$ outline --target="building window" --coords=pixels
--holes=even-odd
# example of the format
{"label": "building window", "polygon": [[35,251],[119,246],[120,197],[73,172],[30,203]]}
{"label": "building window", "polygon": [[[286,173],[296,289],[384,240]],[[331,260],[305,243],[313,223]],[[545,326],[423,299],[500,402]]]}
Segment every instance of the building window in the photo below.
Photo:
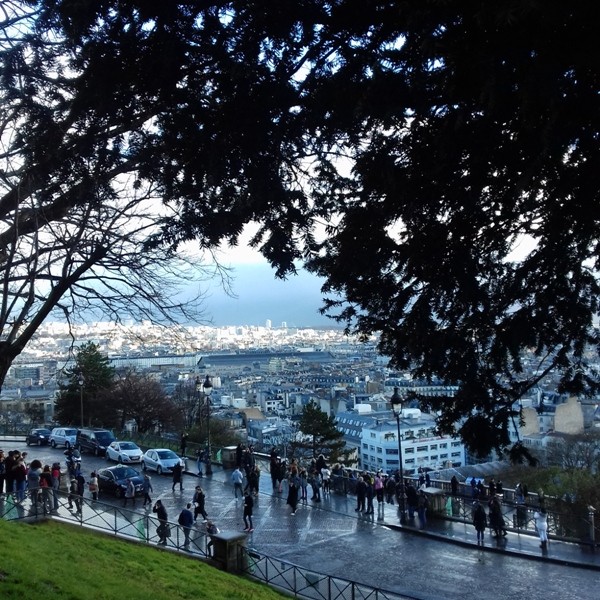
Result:
{"label": "building window", "polygon": [[397,448],[386,448],[386,452],[384,452],[388,455],[398,455],[398,453],[399,453]]}
{"label": "building window", "polygon": [[383,449],[381,447],[377,447],[377,452],[378,454],[382,454],[383,453]]}
{"label": "building window", "polygon": [[370,435],[371,438],[376,438],[376,434],[375,432],[371,432]]}
{"label": "building window", "polygon": [[420,446],[416,448],[417,452],[427,452],[428,448],[427,446]]}
{"label": "building window", "polygon": [[436,455],[431,455],[430,458],[431,462],[432,461],[438,460],[438,456]]}
{"label": "building window", "polygon": [[446,453],[442,454],[440,454],[440,459],[444,459],[448,457],[448,454]]}
{"label": "building window", "polygon": [[438,449],[438,445],[436,444],[431,444],[430,446],[430,450],[436,450]]}
{"label": "building window", "polygon": [[460,457],[461,453],[459,452],[454,452],[450,455],[453,457]]}
{"label": "building window", "polygon": [[363,449],[368,449],[368,445],[367,443],[363,443],[362,446]]}
{"label": "building window", "polygon": [[410,454],[414,453],[414,447],[407,447],[409,448],[405,448],[404,451],[405,454]]}
{"label": "building window", "polygon": [[415,463],[415,459],[413,458],[409,458],[404,461],[406,465],[407,464],[413,464]]}
{"label": "building window", "polygon": [[440,449],[443,448],[447,448],[447,443],[440,443],[440,446],[439,444]]}

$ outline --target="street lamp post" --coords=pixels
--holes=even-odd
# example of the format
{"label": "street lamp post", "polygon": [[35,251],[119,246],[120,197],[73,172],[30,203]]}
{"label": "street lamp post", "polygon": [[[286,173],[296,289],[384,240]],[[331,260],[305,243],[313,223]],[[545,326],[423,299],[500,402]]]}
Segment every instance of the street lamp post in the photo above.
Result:
{"label": "street lamp post", "polygon": [[196,386],[197,390],[202,392],[206,404],[207,430],[207,455],[205,469],[206,475],[209,476],[213,474],[212,469],[212,457],[210,431],[210,414],[211,410],[210,401],[210,396],[213,390],[213,386],[209,376],[207,375],[202,385],[199,378],[196,379]]}
{"label": "street lamp post", "polygon": [[84,379],[82,374],[80,373],[78,377],[78,383],[80,387],[80,423],[82,429],[84,426],[83,399],[83,393]]}
{"label": "street lamp post", "polygon": [[402,412],[402,398],[399,393],[398,387],[394,387],[394,392],[390,400],[393,413],[396,418],[397,422],[398,448],[399,458],[399,472],[401,485],[400,504],[399,508],[400,510],[400,522],[403,526],[406,522],[405,505],[404,479],[403,474],[403,467],[402,446],[400,430],[400,419]]}

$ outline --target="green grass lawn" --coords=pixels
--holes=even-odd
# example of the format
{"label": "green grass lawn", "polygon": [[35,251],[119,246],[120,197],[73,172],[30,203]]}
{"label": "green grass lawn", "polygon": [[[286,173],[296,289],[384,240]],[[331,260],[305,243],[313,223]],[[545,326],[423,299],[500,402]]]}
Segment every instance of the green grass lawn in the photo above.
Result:
{"label": "green grass lawn", "polygon": [[178,599],[207,600],[235,599],[276,600],[287,597],[263,585],[244,578],[228,574],[198,560],[187,556],[165,551],[52,521],[29,524],[0,520],[0,599],[16,598],[23,600],[52,599],[93,600],[97,599],[144,600]]}

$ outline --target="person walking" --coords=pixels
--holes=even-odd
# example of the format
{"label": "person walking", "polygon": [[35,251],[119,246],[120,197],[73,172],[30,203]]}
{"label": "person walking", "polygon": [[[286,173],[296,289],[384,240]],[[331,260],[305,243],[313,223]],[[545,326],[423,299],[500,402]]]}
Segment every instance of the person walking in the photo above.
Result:
{"label": "person walking", "polygon": [[192,511],[191,512],[192,504],[188,502],[186,506],[180,513],[178,519],[178,523],[181,527],[184,535],[184,549],[189,550],[190,538],[190,533],[195,520]]}
{"label": "person walking", "polygon": [[156,532],[159,538],[158,544],[163,545],[167,545],[167,538],[170,537],[170,530],[168,524],[168,515],[166,509],[162,503],[160,499],[156,501],[156,502],[152,510],[157,516],[159,523]]}
{"label": "person walking", "polygon": [[180,448],[182,457],[186,457],[187,444],[187,440],[188,434],[185,432],[183,432],[181,437],[180,444]]}
{"label": "person walking", "polygon": [[473,523],[476,530],[477,536],[477,544],[483,544],[484,540],[484,533],[487,526],[487,516],[483,507],[481,503],[476,500],[473,506],[474,506],[472,516]]}
{"label": "person walking", "polygon": [[206,522],[208,517],[205,508],[205,494],[201,486],[196,486],[194,495],[192,501],[194,505],[194,510],[193,517],[194,523],[197,519],[198,515],[201,515]]}
{"label": "person walking", "polygon": [[541,509],[535,512],[533,516],[534,516],[535,526],[539,536],[540,540],[540,546],[544,551],[547,547],[548,538],[547,531],[548,527],[546,509]]}
{"label": "person walking", "polygon": [[144,497],[143,506],[145,507],[146,505],[151,506],[152,500],[150,494],[153,490],[150,476],[145,472],[142,485],[142,489]]}
{"label": "person walking", "polygon": [[127,480],[126,488],[124,494],[124,498],[123,507],[127,506],[129,500],[131,500],[133,509],[135,506],[135,485],[130,477]]}
{"label": "person walking", "polygon": [[98,479],[95,471],[92,471],[90,475],[90,479],[88,483],[88,489],[91,495],[94,502],[98,500]]}
{"label": "person walking", "polygon": [[250,493],[246,492],[244,499],[243,509],[244,531],[250,533],[254,531],[252,518],[253,512],[254,501]]}
{"label": "person walking", "polygon": [[178,483],[179,486],[179,490],[182,491],[184,490],[182,482],[183,468],[180,460],[172,469],[173,475],[172,491],[175,492],[175,488]]}
{"label": "person walking", "polygon": [[234,495],[237,501],[238,495],[238,490],[240,494],[240,497],[244,497],[243,485],[243,474],[238,466],[233,472],[231,476],[231,480],[234,486]]}
{"label": "person walking", "polygon": [[69,509],[73,509],[74,505],[76,509],[76,513],[81,513],[81,498],[78,493],[78,487],[76,478],[73,477],[70,481],[69,485],[67,501]]}
{"label": "person walking", "polygon": [[206,525],[206,532],[208,537],[207,550],[206,548],[207,557],[212,557],[212,551],[214,544],[214,536],[221,532],[213,521],[208,521]]}
{"label": "person walking", "polygon": [[291,515],[295,515],[296,513],[298,501],[300,485],[300,480],[298,474],[297,469],[294,465],[291,470],[288,482],[288,492],[287,503],[292,509]]}

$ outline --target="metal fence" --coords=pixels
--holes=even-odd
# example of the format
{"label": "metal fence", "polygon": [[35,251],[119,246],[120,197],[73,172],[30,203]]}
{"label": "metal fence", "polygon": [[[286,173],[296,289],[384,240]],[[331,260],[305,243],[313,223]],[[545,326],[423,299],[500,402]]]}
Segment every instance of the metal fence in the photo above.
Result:
{"label": "metal fence", "polygon": [[[16,502],[11,494],[0,496],[0,518],[7,520],[35,520],[52,519],[80,526],[102,533],[153,546],[159,546],[159,536],[157,532],[160,523],[154,516],[96,501],[82,498],[80,512],[76,502],[61,491],[53,491],[46,502],[33,502],[30,497],[22,502]],[[237,554],[235,571],[297,597],[313,600],[415,600],[413,597],[310,570],[288,562],[267,556],[238,543],[233,549]],[[207,546],[209,539],[205,532],[191,528],[189,544],[185,545],[185,535],[182,527],[169,521],[171,534],[165,547],[181,552],[198,559],[208,559]],[[226,568],[231,562],[226,555],[220,565]],[[215,559],[220,562],[219,556]]]}
{"label": "metal fence", "polygon": [[264,555],[252,549],[242,548],[243,572],[248,576],[263,582],[280,590],[298,597],[316,600],[414,600],[415,597],[370,586],[341,578],[320,573],[280,560]]}

